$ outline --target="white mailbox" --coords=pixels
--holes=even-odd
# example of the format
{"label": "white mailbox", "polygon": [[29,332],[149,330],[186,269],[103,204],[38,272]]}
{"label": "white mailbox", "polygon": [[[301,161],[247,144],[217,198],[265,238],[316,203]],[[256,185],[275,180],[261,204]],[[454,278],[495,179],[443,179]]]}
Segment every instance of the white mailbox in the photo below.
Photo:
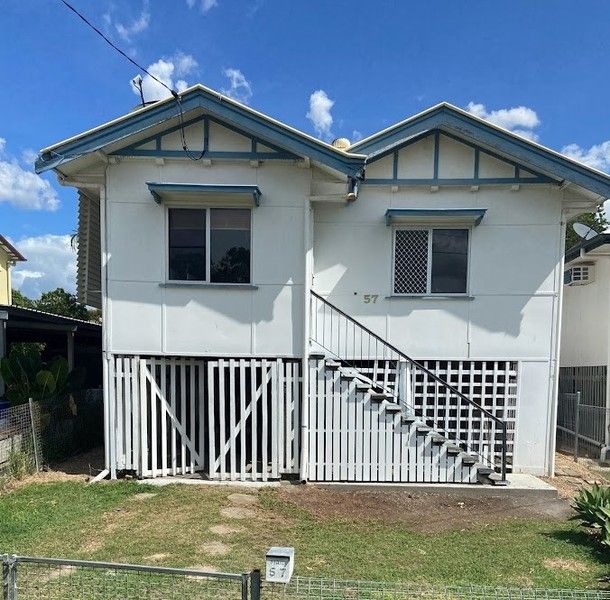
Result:
{"label": "white mailbox", "polygon": [[289,583],[294,570],[294,548],[290,547],[271,547],[266,554],[266,581],[274,583]]}

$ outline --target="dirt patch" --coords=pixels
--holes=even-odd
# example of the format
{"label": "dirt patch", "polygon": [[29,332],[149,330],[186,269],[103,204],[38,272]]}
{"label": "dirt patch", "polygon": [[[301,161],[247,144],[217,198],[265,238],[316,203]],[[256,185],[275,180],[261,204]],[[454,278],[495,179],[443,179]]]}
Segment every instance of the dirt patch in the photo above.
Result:
{"label": "dirt patch", "polygon": [[76,567],[67,565],[69,566],[64,566],[50,570],[45,573],[38,574],[36,575],[39,580],[43,582],[47,582],[61,577],[69,576],[72,572],[76,571]]}
{"label": "dirt patch", "polygon": [[140,492],[142,493],[137,493],[131,496],[131,500],[142,501],[147,500],[153,498],[157,495],[156,493],[146,492]]}
{"label": "dirt patch", "polygon": [[233,493],[228,496],[229,502],[234,505],[239,506],[254,506],[257,502],[257,498],[255,495],[239,493]]}
{"label": "dirt patch", "polygon": [[147,556],[145,556],[144,559],[145,561],[154,562],[160,562],[165,560],[170,557],[170,554],[164,553],[158,553]]}
{"label": "dirt patch", "polygon": [[214,534],[221,536],[227,536],[233,534],[242,532],[244,528],[238,527],[233,527],[222,524],[210,526],[209,531]]}
{"label": "dirt patch", "polygon": [[205,554],[213,556],[220,556],[228,554],[231,547],[223,543],[217,541],[214,541],[203,544],[201,547],[201,549]]}
{"label": "dirt patch", "polygon": [[560,497],[571,500],[582,486],[589,487],[595,483],[603,484],[607,485],[610,484],[610,467],[601,467],[596,461],[585,458],[579,458],[578,462],[574,462],[573,457],[562,453],[556,453],[555,477],[551,478],[542,478],[558,490]]}
{"label": "dirt patch", "polygon": [[548,569],[568,571],[572,572],[583,573],[587,572],[590,570],[588,566],[580,561],[559,558],[553,559],[548,559],[543,562],[544,567]]}
{"label": "dirt patch", "polygon": [[416,493],[406,490],[354,490],[327,489],[313,485],[281,487],[279,492],[280,498],[306,510],[318,519],[344,519],[352,521],[380,521],[386,524],[402,524],[414,531],[432,533],[448,530],[478,528],[515,518],[542,517],[563,520],[572,514],[568,503],[563,500],[520,498],[505,496],[490,496],[472,497],[449,494],[434,494]]}
{"label": "dirt patch", "polygon": [[237,506],[230,506],[228,507],[224,507],[220,509],[220,513],[223,518],[232,519],[247,519],[256,517],[256,512],[250,508]]}

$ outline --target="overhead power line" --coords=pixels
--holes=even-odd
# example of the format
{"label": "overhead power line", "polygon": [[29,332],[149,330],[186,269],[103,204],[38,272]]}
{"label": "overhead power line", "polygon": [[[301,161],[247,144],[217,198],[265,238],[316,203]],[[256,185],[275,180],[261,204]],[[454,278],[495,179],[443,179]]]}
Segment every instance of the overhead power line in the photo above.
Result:
{"label": "overhead power line", "polygon": [[182,145],[184,151],[189,158],[193,160],[200,160],[204,157],[206,149],[203,148],[200,153],[194,154],[190,151],[186,142],[184,127],[184,118],[182,105],[180,97],[177,91],[173,89],[137,62],[115,44],[97,27],[71,4],[66,0],[59,1],[71,11],[99,36],[112,48],[137,68],[163,87],[169,91],[177,103],[179,111],[180,128]]}

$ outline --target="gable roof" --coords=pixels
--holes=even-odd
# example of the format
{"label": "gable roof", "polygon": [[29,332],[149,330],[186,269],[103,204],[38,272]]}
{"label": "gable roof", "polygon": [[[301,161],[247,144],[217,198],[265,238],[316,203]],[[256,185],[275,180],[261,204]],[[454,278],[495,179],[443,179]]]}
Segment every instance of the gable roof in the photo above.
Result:
{"label": "gable roof", "polygon": [[571,159],[559,153],[488,122],[448,103],[443,102],[372,135],[351,145],[347,151],[367,154],[369,160],[382,154],[389,152],[415,136],[435,130],[447,131],[461,137],[481,144],[550,176],[576,184],[606,198],[610,198],[610,176],[602,172]]}
{"label": "gable roof", "polygon": [[[308,157],[350,176],[357,176],[364,165],[365,156],[346,152],[304,133],[200,84],[197,84],[179,94],[183,114],[198,109],[202,109],[238,127],[244,131],[282,147],[300,156]],[[41,150],[35,165],[36,172],[39,173],[56,168],[64,162],[94,152],[177,117],[179,113],[179,107],[173,96],[143,108],[138,109],[114,120]]]}
{"label": "gable roof", "polygon": [[[492,124],[446,102],[441,103],[353,144],[346,150],[342,150],[285,124],[198,83],[179,95],[183,114],[197,110],[205,111],[253,136],[266,140],[299,156],[307,157],[351,177],[358,177],[368,162],[399,147],[406,142],[434,130],[444,131],[480,144],[562,182],[568,181],[605,198],[610,198],[610,176],[552,150]],[[120,143],[151,128],[160,126],[180,116],[176,99],[169,97],[41,150],[35,166],[37,173],[57,168],[63,163]]]}
{"label": "gable roof", "polygon": [[0,235],[0,246],[8,255],[10,260],[17,262],[20,262],[28,260],[4,237],[5,236]]}

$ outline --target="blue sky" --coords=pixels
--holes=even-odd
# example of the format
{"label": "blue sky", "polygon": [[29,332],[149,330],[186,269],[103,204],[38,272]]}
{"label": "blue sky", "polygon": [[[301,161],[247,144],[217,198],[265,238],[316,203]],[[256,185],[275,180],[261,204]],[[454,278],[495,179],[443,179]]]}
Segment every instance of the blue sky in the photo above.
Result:
{"label": "blue sky", "polygon": [[[448,101],[610,172],[610,15],[607,0],[582,0],[577,5],[566,0],[513,0],[506,2],[441,0],[434,2],[395,0],[312,0],[305,2],[282,0],[72,0],[73,4],[139,62],[176,87],[199,82],[226,92],[289,124],[324,138],[365,136],[440,101]],[[15,286],[34,296],[59,284],[74,290],[74,255],[67,236],[76,228],[75,190],[59,186],[52,175],[38,178],[32,174],[32,152],[122,114],[139,102],[129,83],[138,71],[108,46],[57,0],[5,0],[0,25],[0,58],[3,76],[0,129],[0,233],[9,237],[30,260],[15,270]],[[159,94],[158,88],[146,81],[148,96]]]}

